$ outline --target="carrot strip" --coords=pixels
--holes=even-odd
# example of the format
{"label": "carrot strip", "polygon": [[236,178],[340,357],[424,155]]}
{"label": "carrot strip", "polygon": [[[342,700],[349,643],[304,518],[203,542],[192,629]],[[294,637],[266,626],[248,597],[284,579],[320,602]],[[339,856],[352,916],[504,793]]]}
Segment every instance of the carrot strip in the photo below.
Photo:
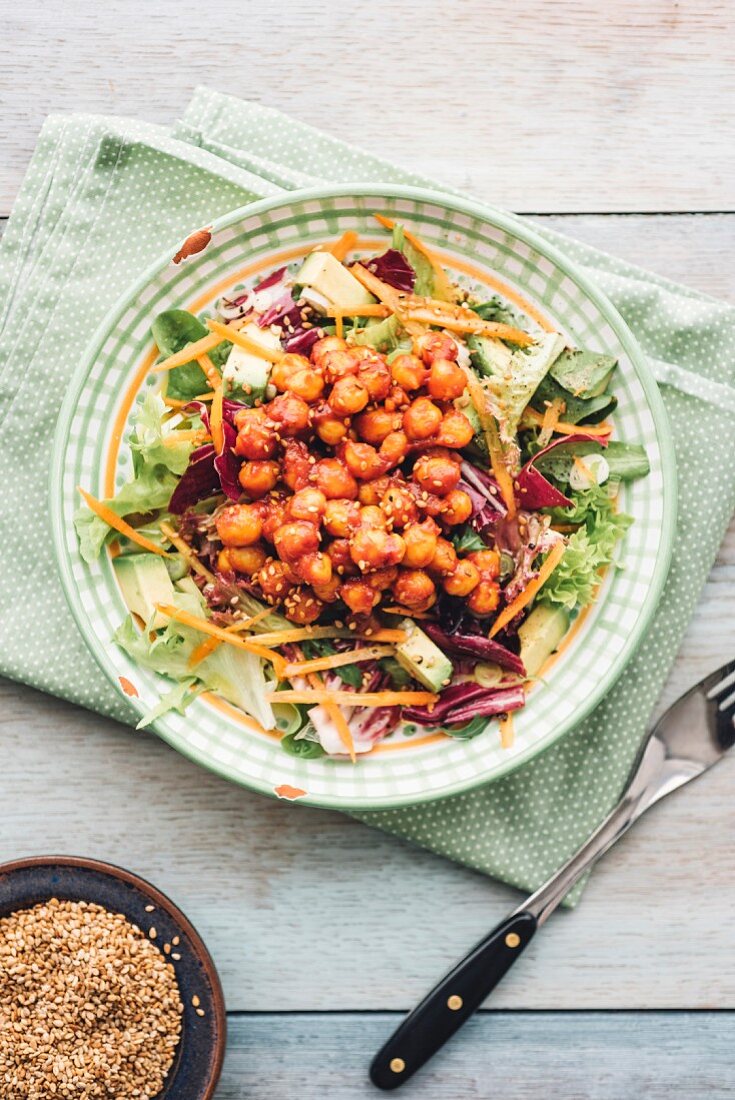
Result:
{"label": "carrot strip", "polygon": [[156,604],[157,609],[166,617],[235,647],[244,650],[272,663],[277,676],[282,679],[282,671],[286,663],[284,658],[263,646],[251,641],[240,638],[226,629],[218,627],[207,620],[170,605]]}
{"label": "carrot strip", "polygon": [[515,738],[513,719],[513,712],[508,712],[501,718],[499,723],[500,733],[500,741],[502,749],[509,749],[513,745]]}
{"label": "carrot strip", "polygon": [[252,339],[232,326],[227,325],[209,318],[207,325],[213,333],[218,334],[221,339],[226,339],[268,362],[275,363],[280,362],[283,358],[285,353],[279,350],[265,347],[257,341]]}
{"label": "carrot strip", "polygon": [[216,455],[221,455],[224,448],[223,413],[223,388],[220,380],[218,380],[211,406],[210,415],[210,427],[212,439]]}
{"label": "carrot strip", "polygon": [[284,671],[288,677],[325,671],[351,664],[371,660],[376,660],[390,655],[394,652],[391,646],[372,646],[303,661],[288,664]]}
{"label": "carrot strip", "polygon": [[[339,706],[331,700],[322,704],[323,708],[336,727],[342,742],[349,754],[352,763],[356,763],[356,755],[351,731],[343,712]],[[313,671],[307,675],[308,681],[314,690],[324,692],[324,685],[322,679]]]}
{"label": "carrot strip", "polygon": [[209,433],[204,429],[198,429],[194,430],[175,430],[167,434],[162,441],[164,446],[174,446],[181,441],[200,443],[207,442],[210,438]]}
{"label": "carrot strip", "polygon": [[380,607],[381,612],[393,615],[407,616],[416,620],[429,620],[437,617],[428,612],[417,612],[416,610],[403,607],[397,605],[395,606]]}
{"label": "carrot strip", "polygon": [[[430,263],[434,273],[435,292],[438,288],[440,293],[450,299],[454,296],[452,292],[451,283],[443,266],[423,243],[420,239],[403,226],[403,233],[406,240],[417,251]],[[385,228],[390,230],[394,228],[395,222],[383,215],[374,214],[375,219]]]}
{"label": "carrot strip", "polygon": [[356,693],[345,691],[318,690],[290,690],[265,693],[266,701],[273,702],[316,704],[323,704],[331,702],[341,705],[368,707],[376,707],[414,705],[430,705],[438,701],[439,695],[425,691],[387,691],[367,693]]}
{"label": "carrot strip", "polygon": [[494,417],[488,409],[486,391],[472,369],[467,367],[465,371],[470,396],[478,414],[485,438],[493,474],[499,486],[508,511],[508,518],[512,519],[516,513],[516,503],[512,477],[505,460],[505,456]]}
{"label": "carrot strip", "polygon": [[206,354],[197,357],[197,361],[212,389],[216,391],[217,388],[221,387],[222,383],[221,375],[209,356]]}
{"label": "carrot strip", "polygon": [[344,334],[343,313],[340,311],[335,311],[334,315],[335,323],[335,334],[339,339],[343,339]]}
{"label": "carrot strip", "polygon": [[219,639],[212,637],[208,637],[199,644],[192,652],[187,662],[188,668],[193,668],[204,660],[222,644]]}
{"label": "carrot strip", "polygon": [[391,287],[379,279],[360,264],[357,263],[351,266],[350,271],[364,287],[368,290],[393,313],[397,315],[403,327],[412,335],[420,335],[425,331],[423,327],[405,317],[404,310],[403,297]]}
{"label": "carrot strip", "polygon": [[[586,425],[572,424],[560,421],[554,426],[554,432],[560,434],[583,434],[591,436],[607,436],[613,432],[613,424],[606,422],[595,425]],[[535,426],[543,426],[544,415],[527,406],[523,414],[523,421]]]}
{"label": "carrot strip", "polygon": [[565,402],[560,398],[556,398],[547,404],[544,414],[538,441],[541,447],[545,447],[550,440],[552,435],[557,429],[561,416],[565,409]]}
{"label": "carrot strip", "polygon": [[214,583],[216,579],[213,573],[201,562],[196,554],[186,541],[182,538],[165,522],[161,522],[160,528],[165,537],[169,540],[182,555],[191,569],[206,579],[211,583]]}
{"label": "carrot strip", "polygon": [[146,550],[166,558],[171,556],[168,552],[147,538],[141,535],[130,525],[105,504],[97,499],[80,487],[77,487],[80,494],[91,511],[110,527],[117,531]]}
{"label": "carrot strip", "polygon": [[353,230],[347,230],[327,249],[336,259],[343,261],[348,254],[355,246],[358,240],[358,234]]}
{"label": "carrot strip", "polygon": [[210,352],[222,342],[224,337],[211,334],[185,346],[182,350],[163,360],[154,367],[155,371],[167,371],[186,364]]}
{"label": "carrot strip", "polygon": [[560,562],[566,550],[566,542],[560,541],[551,548],[542,564],[536,577],[531,580],[522,592],[504,608],[495,621],[489,633],[490,639],[495,635],[514,618],[532,600]]}
{"label": "carrot strip", "polygon": [[390,315],[390,311],[387,306],[380,303],[372,303],[337,311],[336,307],[330,306],[327,312],[326,316],[337,317],[339,313],[344,317],[352,316],[385,318]]}
{"label": "carrot strip", "polygon": [[[194,649],[188,661],[188,666],[193,667],[217,649],[223,643],[217,638],[209,637]],[[245,620],[237,621],[224,629],[230,633],[237,633],[250,629],[273,611],[271,607],[264,607],[261,611]]]}
{"label": "carrot strip", "polygon": [[178,409],[186,407],[194,402],[208,402],[212,400],[214,395],[213,392],[208,392],[190,399],[184,400],[174,399],[166,397],[163,398],[165,405],[173,409]]}
{"label": "carrot strip", "polygon": [[470,309],[438,300],[410,296],[403,301],[401,306],[404,316],[411,321],[441,327],[454,332],[489,336],[496,339],[507,340],[521,346],[526,346],[534,342],[533,336],[521,330],[503,323],[485,321]]}
{"label": "carrot strip", "polygon": [[282,645],[311,639],[332,638],[340,638],[363,639],[373,642],[399,643],[405,641],[407,636],[405,631],[391,628],[378,629],[367,635],[357,631],[352,631],[347,628],[324,626],[320,627],[293,628],[261,633],[258,637],[258,641],[261,645],[265,645],[277,647]]}

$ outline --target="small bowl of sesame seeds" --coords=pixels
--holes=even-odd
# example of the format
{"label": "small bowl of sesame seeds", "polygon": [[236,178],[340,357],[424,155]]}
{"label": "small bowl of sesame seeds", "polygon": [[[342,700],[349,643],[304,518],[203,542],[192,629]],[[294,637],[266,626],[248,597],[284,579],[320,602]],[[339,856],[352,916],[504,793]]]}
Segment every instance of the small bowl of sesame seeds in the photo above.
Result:
{"label": "small bowl of sesame seeds", "polygon": [[118,1100],[207,1100],[212,1097],[221,1071],[226,1038],[226,1019],[222,990],[212,959],[195,929],[180,910],[155,887],[127,870],[91,859],[66,856],[32,857],[0,865],[0,1095],[18,1100],[38,1100],[42,1097]]}

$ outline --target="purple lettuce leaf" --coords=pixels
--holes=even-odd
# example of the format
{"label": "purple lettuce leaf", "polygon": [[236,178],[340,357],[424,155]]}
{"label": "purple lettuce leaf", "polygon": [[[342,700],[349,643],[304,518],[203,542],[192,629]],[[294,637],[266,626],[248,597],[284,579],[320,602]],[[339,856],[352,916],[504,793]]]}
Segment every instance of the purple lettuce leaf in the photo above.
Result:
{"label": "purple lettuce leaf", "polygon": [[290,353],[299,354],[308,357],[315,343],[325,335],[321,328],[301,329],[294,328],[293,333],[289,334],[284,341],[282,337],[282,343],[285,350]]}
{"label": "purple lettuce leaf", "polygon": [[574,503],[556,488],[536,469],[535,464],[541,457],[560,447],[579,442],[587,442],[591,441],[606,444],[606,440],[580,433],[576,433],[555,440],[539,451],[524,465],[516,480],[519,502],[523,510],[534,510],[547,507],[569,507]]}
{"label": "purple lettuce leaf", "polygon": [[253,288],[253,294],[266,289],[270,288],[283,281],[287,271],[287,267],[283,266],[273,272],[265,278]]}
{"label": "purple lettuce leaf", "polygon": [[301,311],[294,300],[290,291],[289,289],[279,296],[273,303],[259,318],[257,322],[260,328],[266,328],[272,325],[276,325],[293,330],[300,327],[302,322]]}
{"label": "purple lettuce leaf", "polygon": [[214,460],[214,466],[219,478],[222,489],[228,498],[235,501],[239,499],[242,491],[238,478],[241,462],[233,451],[237,437],[237,432],[233,425],[223,418],[222,426],[223,438],[223,448]]}
{"label": "purple lettuce leaf", "polygon": [[451,653],[466,654],[476,657],[480,661],[492,662],[504,669],[525,677],[526,672],[521,658],[499,643],[481,633],[471,633],[458,630],[451,634],[447,634],[436,623],[426,622],[423,627],[426,634],[442,649]]}
{"label": "purple lettuce leaf", "polygon": [[384,254],[363,262],[365,267],[383,282],[397,290],[408,293],[413,290],[416,279],[416,273],[402,253],[395,249],[388,249]]}
{"label": "purple lettuce leaf", "polygon": [[193,452],[188,465],[177,485],[169,501],[168,510],[173,514],[180,514],[220,487],[220,478],[215,466],[215,450],[212,444],[206,444]]}
{"label": "purple lettuce leaf", "polygon": [[525,693],[521,685],[487,688],[471,682],[451,685],[442,692],[437,702],[432,709],[425,707],[404,707],[403,712],[403,719],[427,726],[462,723],[479,716],[489,716],[499,714],[522,707],[525,702]]}

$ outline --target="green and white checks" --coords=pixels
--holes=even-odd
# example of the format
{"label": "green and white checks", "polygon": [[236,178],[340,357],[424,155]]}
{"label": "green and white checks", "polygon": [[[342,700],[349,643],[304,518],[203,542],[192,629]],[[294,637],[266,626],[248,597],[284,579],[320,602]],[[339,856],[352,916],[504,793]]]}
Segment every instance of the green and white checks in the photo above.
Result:
{"label": "green and white checks", "polygon": [[[151,371],[150,323],[160,310],[174,307],[212,309],[217,296],[251,272],[268,270],[351,228],[363,239],[381,237],[371,213],[377,210],[404,222],[453,266],[461,281],[501,282],[529,301],[573,342],[615,355],[621,360],[615,388],[620,402],[615,418],[616,438],[645,444],[651,461],[651,476],[626,488],[621,505],[636,518],[624,545],[625,569],[610,570],[594,608],[516,720],[516,739],[512,749],[501,749],[496,722],[472,742],[444,740],[423,744],[406,737],[398,747],[361,758],[355,767],[346,761],[297,759],[284,754],[275,740],[246,727],[233,712],[199,698],[184,715],[168,714],[156,722],[156,731],[176,748],[226,777],[270,794],[295,787],[302,802],[348,809],[380,809],[437,798],[482,784],[518,766],[581,721],[609,687],[636,646],[656,605],[666,574],[675,514],[675,477],[670,437],[660,395],[627,328],[610,304],[548,244],[512,220],[473,204],[411,189],[395,187],[313,191],[250,206],[216,222],[207,249],[178,266],[167,258],[155,267],[107,317],[74,376],[58,422],[55,448],[60,460],[50,488],[53,525],[67,599],[90,648],[118,690],[136,688],[131,703],[141,714],[149,710],[170,685],[167,681],[133,664],[110,640],[126,611],[107,555],[91,568],[80,559],[72,522],[79,484],[101,497],[111,494],[105,471],[115,461],[117,486],[128,476],[130,412],[159,377]],[[126,425],[118,455],[119,424]]]}

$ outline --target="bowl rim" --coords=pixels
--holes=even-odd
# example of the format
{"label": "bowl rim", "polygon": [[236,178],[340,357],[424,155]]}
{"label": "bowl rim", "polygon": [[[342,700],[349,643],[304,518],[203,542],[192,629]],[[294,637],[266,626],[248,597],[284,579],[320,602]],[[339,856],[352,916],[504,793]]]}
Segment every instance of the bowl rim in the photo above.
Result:
{"label": "bowl rim", "polygon": [[133,872],[116,864],[90,857],[67,855],[33,855],[0,863],[0,878],[37,867],[68,867],[84,871],[93,871],[110,876],[133,887],[156,903],[157,907],[165,910],[190,941],[208,976],[212,989],[214,1010],[216,1042],[213,1052],[211,1076],[199,1100],[212,1100],[221,1075],[225,1054],[227,1038],[227,1019],[223,989],[215,964],[202,938],[187,916],[166,894],[147,880]]}
{"label": "bowl rim", "polygon": [[[294,202],[319,201],[335,198],[395,198],[435,204],[486,221],[530,246],[566,274],[595,306],[615,333],[641,384],[654,424],[660,453],[663,484],[661,538],[654,573],[636,622],[613,664],[571,716],[550,731],[542,741],[529,746],[498,767],[491,777],[472,777],[454,782],[451,789],[386,797],[350,798],[347,804],[335,796],[306,795],[298,800],[301,804],[353,812],[406,808],[451,797],[505,777],[543,752],[584,721],[615,684],[640,645],[658,605],[670,568],[677,516],[678,484],[674,445],[668,415],[647,358],[624,319],[607,296],[578,265],[514,215],[472,199],[418,186],[356,182],[352,184],[295,189],[240,206],[212,221],[208,227],[212,237],[237,222]],[[89,340],[72,375],[57,418],[52,451],[61,456],[66,454],[72,417],[88,373],[88,365],[102,347],[119,312],[171,263],[170,246],[113,303]],[[51,525],[57,566],[67,603],[90,652],[119,695],[123,692],[107,662],[88,619],[72,594],[75,586],[70,559],[66,552],[61,496],[64,462],[51,464],[49,483]],[[227,768],[152,723],[153,731],[188,759],[224,779],[276,799],[275,787],[261,779],[233,777]],[[124,700],[142,716],[146,712],[140,699],[125,696]]]}

